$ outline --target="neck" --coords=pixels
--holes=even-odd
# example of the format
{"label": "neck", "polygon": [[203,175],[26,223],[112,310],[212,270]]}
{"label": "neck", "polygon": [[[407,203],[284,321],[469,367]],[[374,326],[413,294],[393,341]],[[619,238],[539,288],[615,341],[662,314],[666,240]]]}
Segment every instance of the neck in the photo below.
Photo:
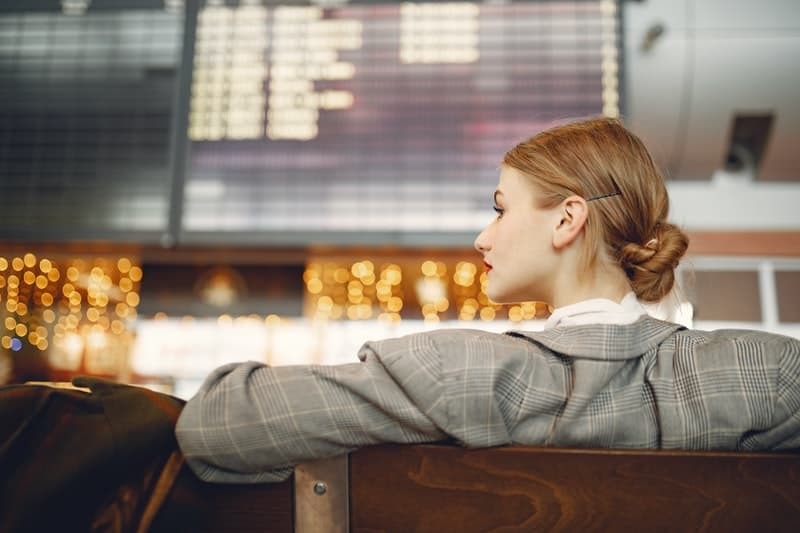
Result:
{"label": "neck", "polygon": [[611,266],[604,266],[598,263],[587,272],[582,272],[577,269],[565,269],[561,271],[556,281],[553,293],[552,304],[556,309],[585,300],[597,298],[605,298],[619,303],[631,289],[627,276],[620,268]]}

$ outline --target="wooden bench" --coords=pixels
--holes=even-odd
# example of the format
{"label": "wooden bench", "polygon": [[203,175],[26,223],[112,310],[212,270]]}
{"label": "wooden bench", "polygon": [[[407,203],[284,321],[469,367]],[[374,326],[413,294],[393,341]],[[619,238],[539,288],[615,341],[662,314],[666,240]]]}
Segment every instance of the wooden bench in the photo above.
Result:
{"label": "wooden bench", "polygon": [[620,531],[734,531],[800,532],[800,455],[630,450],[565,449],[518,446],[473,450],[441,445],[375,446],[341,457],[298,466],[293,479],[277,485],[205,485],[183,471],[150,531],[323,532],[351,531],[355,532]]}

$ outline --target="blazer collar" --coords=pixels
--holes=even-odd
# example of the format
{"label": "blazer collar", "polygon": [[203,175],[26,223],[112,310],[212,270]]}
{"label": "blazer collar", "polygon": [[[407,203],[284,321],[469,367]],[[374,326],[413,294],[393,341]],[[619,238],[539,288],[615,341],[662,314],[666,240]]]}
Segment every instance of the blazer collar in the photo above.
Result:
{"label": "blazer collar", "polygon": [[539,332],[517,331],[508,331],[507,335],[521,338],[557,353],[574,357],[598,360],[624,360],[637,358],[646,352],[657,347],[675,332],[686,328],[681,325],[663,321],[644,315],[634,323],[621,325],[611,324],[597,324],[557,327]]}

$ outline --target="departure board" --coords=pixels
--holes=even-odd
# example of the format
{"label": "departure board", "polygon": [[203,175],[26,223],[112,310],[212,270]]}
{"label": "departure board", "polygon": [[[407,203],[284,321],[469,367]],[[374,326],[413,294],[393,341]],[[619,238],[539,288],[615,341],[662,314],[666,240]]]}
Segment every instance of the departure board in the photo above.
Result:
{"label": "departure board", "polygon": [[168,224],[172,170],[171,165],[174,107],[183,38],[183,4],[171,0],[5,0],[0,3],[0,226],[0,239],[36,240],[119,239],[159,242]]}
{"label": "departure board", "polygon": [[267,242],[272,239],[331,242],[352,241],[371,233],[400,236],[410,234],[441,235],[445,245],[448,233],[476,229],[486,222],[502,156],[514,144],[559,121],[576,117],[619,114],[618,5],[613,1],[439,2],[337,2],[285,4],[269,0],[207,1],[200,5],[196,26],[182,222],[182,239],[239,238]]}

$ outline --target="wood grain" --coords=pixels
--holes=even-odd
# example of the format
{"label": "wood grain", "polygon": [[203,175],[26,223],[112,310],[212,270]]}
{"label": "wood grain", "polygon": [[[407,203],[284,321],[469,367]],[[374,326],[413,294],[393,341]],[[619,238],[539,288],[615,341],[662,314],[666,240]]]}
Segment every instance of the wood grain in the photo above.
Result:
{"label": "wood grain", "polygon": [[387,446],[361,450],[351,455],[351,525],[354,532],[603,531],[800,531],[800,456],[772,454],[730,454],[650,451],[572,450],[526,447],[514,447],[474,450],[442,446]]}
{"label": "wood grain", "polygon": [[200,481],[184,466],[169,495],[150,528],[150,533],[290,533],[294,532],[293,501],[293,485],[291,480],[277,484],[214,484]]}

